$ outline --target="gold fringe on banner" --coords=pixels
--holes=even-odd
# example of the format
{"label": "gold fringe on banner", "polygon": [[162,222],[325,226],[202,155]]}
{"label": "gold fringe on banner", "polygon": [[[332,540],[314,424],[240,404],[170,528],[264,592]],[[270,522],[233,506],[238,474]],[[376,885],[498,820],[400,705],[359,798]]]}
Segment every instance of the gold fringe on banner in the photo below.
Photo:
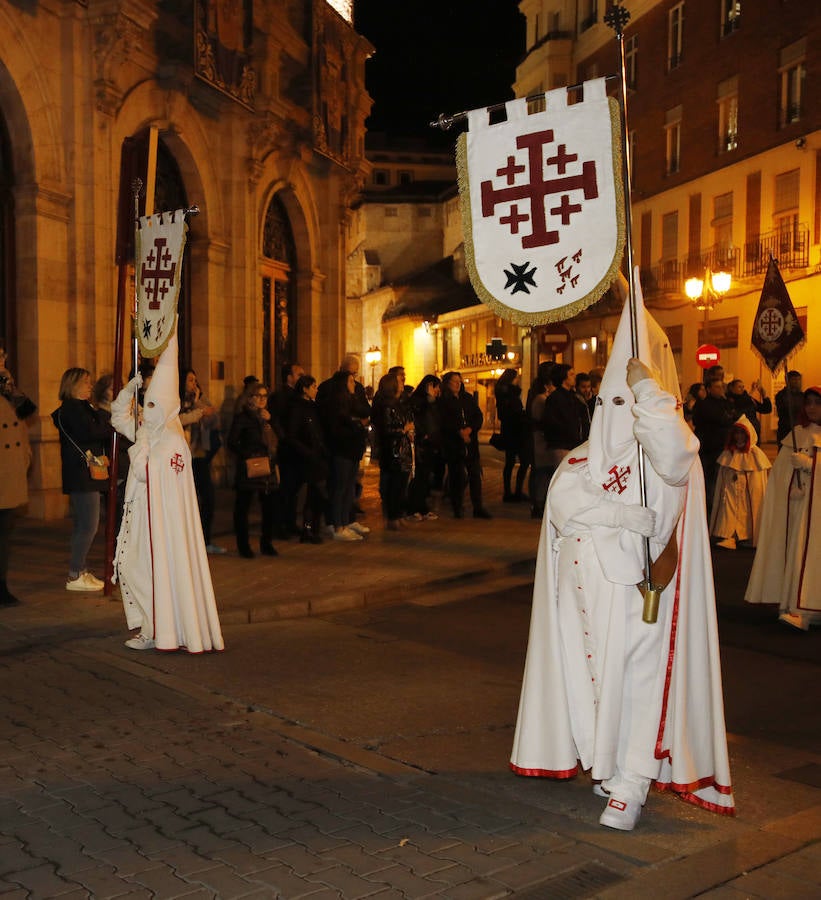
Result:
{"label": "gold fringe on banner", "polygon": [[593,290],[583,297],[566,305],[541,311],[524,311],[511,307],[495,296],[486,288],[478,273],[474,253],[467,153],[468,133],[464,132],[459,136],[456,147],[457,172],[465,247],[466,263],[471,283],[479,299],[501,317],[515,324],[527,326],[547,324],[572,318],[599,300],[619,274],[624,251],[626,228],[625,192],[622,177],[622,157],[620,133],[620,119],[618,102],[613,98],[608,98],[611,126],[611,140],[617,227],[616,249],[609,268]]}

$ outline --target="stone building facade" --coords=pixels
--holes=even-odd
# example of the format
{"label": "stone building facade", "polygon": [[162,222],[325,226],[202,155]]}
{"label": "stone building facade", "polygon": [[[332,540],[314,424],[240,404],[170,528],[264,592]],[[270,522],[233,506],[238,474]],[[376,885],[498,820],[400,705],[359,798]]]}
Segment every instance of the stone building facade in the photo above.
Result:
{"label": "stone building facade", "polygon": [[[646,301],[670,336],[684,387],[701,378],[695,352],[701,344],[717,345],[728,376],[742,377],[748,387],[758,377],[771,395],[783,384],[783,373],[773,379],[749,347],[754,319],[770,253],[776,257],[808,339],[789,364],[804,373],[805,384],[818,383],[821,373],[818,335],[821,328],[821,97],[816,89],[821,73],[821,6],[814,0],[775,3],[763,0],[627,0],[622,5],[632,13],[624,35],[628,98],[629,150],[632,174],[634,261],[639,265]],[[522,97],[618,72],[618,50],[613,31],[602,22],[609,0],[520,0],[519,9],[527,18],[527,53],[517,70],[516,95]],[[568,324],[567,354],[578,370],[596,362],[590,348],[605,346],[615,327],[615,314],[604,301]],[[707,269],[730,272],[733,283],[725,298],[706,311],[697,308],[684,294],[685,279],[704,276]],[[775,416],[765,423],[764,439],[773,437]]]}
{"label": "stone building facade", "polygon": [[297,360],[321,378],[333,371],[345,349],[346,221],[368,169],[364,156],[364,124],[371,105],[364,84],[364,64],[373,48],[351,27],[350,4],[311,0],[247,0],[234,4],[195,0],[166,4],[141,0],[44,0],[35,4],[0,1],[0,336],[10,352],[10,365],[19,384],[39,405],[39,419],[31,423],[35,458],[29,514],[49,517],[63,514],[57,435],[49,419],[63,370],[80,365],[96,375],[113,370],[118,276],[115,253],[121,156],[126,141],[145,147],[153,130],[158,138],[155,209],[197,205],[200,214],[191,218],[180,307],[181,362],[194,366],[211,401],[229,407],[248,372],[272,383],[282,362]]}

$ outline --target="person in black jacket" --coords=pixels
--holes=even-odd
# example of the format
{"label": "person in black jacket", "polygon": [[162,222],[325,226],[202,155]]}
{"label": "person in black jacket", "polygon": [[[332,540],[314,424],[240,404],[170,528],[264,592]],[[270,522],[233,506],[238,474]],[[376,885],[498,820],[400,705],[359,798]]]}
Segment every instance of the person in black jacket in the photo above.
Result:
{"label": "person in black jacket", "polygon": [[465,482],[467,480],[475,518],[490,519],[491,515],[482,505],[482,479],[478,440],[478,435],[483,422],[483,414],[473,397],[464,390],[460,372],[446,372],[442,379],[442,393],[439,401],[443,456],[447,464],[449,493],[455,519],[462,517]]}
{"label": "person in black jacket", "polygon": [[[259,552],[268,556],[278,556],[277,551],[272,543],[276,510],[276,498],[278,483],[276,465],[277,437],[270,424],[270,414],[266,407],[268,390],[261,382],[252,382],[242,397],[239,410],[233,420],[228,440],[228,447],[237,457],[235,484],[234,526],[239,555],[245,558],[254,558],[254,553],[249,542],[249,515],[251,503],[255,493],[259,499],[262,513],[262,529]],[[248,471],[247,460],[268,458],[269,474],[252,477]]]}
{"label": "person in black jacket", "polygon": [[86,570],[86,560],[99,526],[100,514],[100,492],[107,488],[107,469],[104,481],[92,479],[89,464],[105,455],[111,436],[111,427],[102,414],[94,409],[90,402],[92,385],[90,373],[86,369],[75,367],[64,371],[59,390],[60,407],[52,413],[52,419],[59,432],[60,442],[63,493],[69,496],[73,522],[70,549],[69,574],[65,589],[72,591],[101,591],[105,583]]}
{"label": "person in black jacket", "polygon": [[297,524],[297,499],[302,482],[299,478],[299,466],[288,437],[288,425],[292,408],[298,397],[296,386],[298,380],[304,373],[303,367],[297,363],[286,363],[281,368],[281,386],[269,395],[267,407],[271,417],[271,424],[278,437],[278,465],[280,478],[277,531],[280,537],[285,538],[298,533]]}
{"label": "person in black jacket", "polygon": [[551,465],[555,468],[569,451],[587,440],[589,434],[590,420],[588,411],[584,402],[575,391],[575,372],[569,364],[561,364],[554,367],[551,377],[555,389],[545,401],[542,423],[546,447],[551,459]]}
{"label": "person in black jacket", "polygon": [[773,411],[772,402],[766,394],[759,381],[753,381],[750,392],[745,389],[744,382],[740,379],[734,379],[727,385],[727,398],[733,407],[734,415],[736,421],[742,416],[746,416],[755,429],[759,444],[761,437],[761,427],[759,416],[769,414]]}
{"label": "person in black jacket", "polygon": [[[519,382],[519,376],[516,369],[508,368],[502,374],[496,384],[495,392],[497,416],[500,422],[500,431],[505,453],[505,462],[503,470],[503,502],[520,502],[527,499],[522,490],[525,478],[533,457],[531,432],[521,399],[522,391]],[[511,489],[512,472],[518,459],[519,464],[515,485],[515,493]]]}
{"label": "person in black jacket", "polygon": [[414,519],[438,519],[437,514],[431,510],[428,502],[437,472],[441,466],[441,432],[439,398],[441,394],[441,382],[437,376],[430,374],[424,377],[410,397],[410,402],[414,423],[415,459],[415,471],[409,487],[408,500],[408,512]]}
{"label": "person in black jacket", "polygon": [[318,388],[316,379],[309,375],[304,374],[299,377],[294,386],[295,398],[291,404],[287,428],[287,438],[298,483],[307,485],[302,517],[303,525],[300,542],[318,544],[323,540],[320,531],[321,517],[328,500],[327,483],[329,466],[328,453],[315,400]]}
{"label": "person in black jacket", "polygon": [[715,377],[707,383],[707,397],[696,402],[693,408],[693,424],[695,433],[700,442],[699,452],[704,473],[707,511],[711,510],[716,479],[718,472],[718,457],[725,449],[731,427],[735,419],[732,405],[726,397],[726,386],[722,377]]}
{"label": "person in black jacket", "polygon": [[399,530],[407,508],[407,487],[414,463],[414,425],[410,404],[405,401],[399,379],[395,373],[389,373],[381,377],[372,407],[372,421],[379,447],[380,481],[380,492],[385,519],[388,530]]}
{"label": "person in black jacket", "polygon": [[371,409],[365,400],[364,406],[357,393],[357,383],[352,373],[341,369],[319,387],[317,402],[330,454],[329,505],[327,514],[335,540],[351,542],[360,540],[371,530],[353,519],[358,468],[366,445],[366,425]]}

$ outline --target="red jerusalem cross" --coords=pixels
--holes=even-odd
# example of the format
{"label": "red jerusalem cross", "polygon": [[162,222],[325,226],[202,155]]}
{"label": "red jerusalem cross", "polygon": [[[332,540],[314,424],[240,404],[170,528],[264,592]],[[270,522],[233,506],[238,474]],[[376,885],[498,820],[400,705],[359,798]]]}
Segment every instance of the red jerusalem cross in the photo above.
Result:
{"label": "red jerusalem cross", "polygon": [[607,472],[613,476],[612,481],[602,483],[602,487],[607,491],[622,494],[627,487],[627,476],[631,471],[629,466],[623,467],[620,471],[617,465],[613,465]]}
{"label": "red jerusalem cross", "polygon": [[179,453],[175,453],[170,459],[170,465],[173,470],[179,475],[183,471],[185,464],[182,455]]}
{"label": "red jerusalem cross", "polygon": [[140,278],[145,290],[145,295],[149,300],[148,309],[157,310],[161,308],[161,301],[174,283],[174,277],[176,269],[176,262],[171,263],[172,255],[166,247],[166,238],[155,238],[154,247],[149,254],[146,261],[142,265]]}
{"label": "red jerusalem cross", "polygon": [[[595,160],[583,162],[581,174],[566,176],[565,172],[567,163],[575,161],[578,156],[566,153],[566,144],[559,145],[557,155],[546,158],[547,165],[555,165],[559,174],[565,177],[545,179],[542,174],[543,169],[542,160],[545,146],[553,141],[553,129],[519,136],[516,141],[517,149],[527,149],[530,179],[527,183],[506,187],[496,190],[490,180],[481,183],[482,217],[493,217],[496,205],[522,200],[530,201],[532,232],[522,237],[522,248],[530,248],[549,245],[559,242],[559,231],[547,229],[546,198],[552,194],[562,194],[560,204],[550,210],[551,215],[560,215],[562,225],[568,225],[572,214],[582,210],[581,204],[570,204],[569,192],[582,190],[585,200],[598,197]],[[511,211],[511,216],[500,220],[502,224],[510,224],[512,234],[517,234],[519,223],[525,219],[515,206]],[[506,166],[497,170],[497,175],[505,177],[510,186],[516,173],[512,157],[508,157]]]}

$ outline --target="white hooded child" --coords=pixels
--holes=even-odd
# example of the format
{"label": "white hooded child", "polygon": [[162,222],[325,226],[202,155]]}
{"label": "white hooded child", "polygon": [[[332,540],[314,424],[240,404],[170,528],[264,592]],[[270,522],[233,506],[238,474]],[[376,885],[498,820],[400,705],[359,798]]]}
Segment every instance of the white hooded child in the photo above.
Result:
{"label": "white hooded child", "polygon": [[141,383],[139,376],[129,382],[112,403],[112,425],[134,444],[129,448],[130,466],[126,487],[124,512],[115,552],[113,581],[119,581],[128,627],[140,631],[125,642],[130,649],[186,650],[191,653],[224,649],[193,479],[190,452],[179,418],[178,344],[174,334],[160,355],[145,394],[142,421],[135,434],[133,407],[136,389]]}
{"label": "white hooded child", "polygon": [[[630,317],[626,303],[598,395],[588,442],[571,451],[558,468],[550,486],[539,545],[529,642],[511,762],[512,771],[526,776],[571,778],[581,769],[591,771],[595,794],[608,798],[599,824],[631,831],[639,819],[651,782],[713,812],[734,813],[726,742],[714,594],[698,441],[684,422],[674,361],[664,332],[647,312],[636,292],[638,360],[631,358]],[[664,569],[660,556],[671,562],[655,624],[643,621],[643,594],[637,587],[645,575],[645,537],[649,538],[654,574]],[[641,502],[638,444],[645,453],[646,507]]]}

